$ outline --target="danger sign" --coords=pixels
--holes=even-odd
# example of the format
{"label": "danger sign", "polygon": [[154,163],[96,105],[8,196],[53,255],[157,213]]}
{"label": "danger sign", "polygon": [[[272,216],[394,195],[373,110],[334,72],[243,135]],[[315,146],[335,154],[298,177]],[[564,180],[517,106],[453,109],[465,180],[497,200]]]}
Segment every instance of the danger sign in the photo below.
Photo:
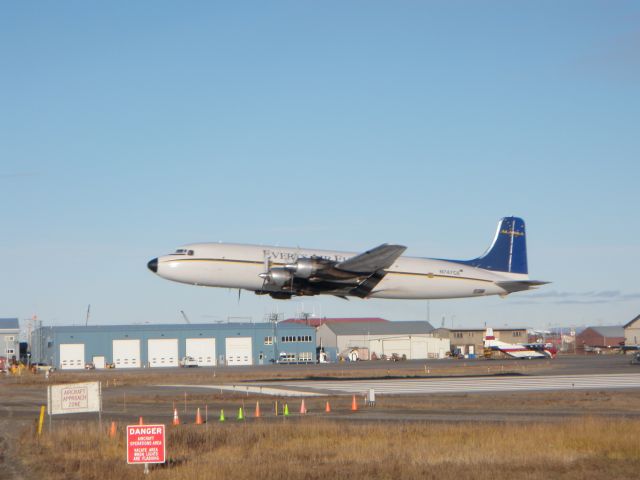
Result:
{"label": "danger sign", "polygon": [[127,464],[146,463],[165,463],[165,425],[129,425],[127,428]]}

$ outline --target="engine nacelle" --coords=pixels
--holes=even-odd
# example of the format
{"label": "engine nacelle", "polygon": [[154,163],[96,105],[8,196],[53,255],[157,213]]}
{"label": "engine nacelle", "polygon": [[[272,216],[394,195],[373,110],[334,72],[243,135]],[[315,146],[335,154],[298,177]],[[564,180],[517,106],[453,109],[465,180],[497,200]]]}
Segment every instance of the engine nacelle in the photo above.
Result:
{"label": "engine nacelle", "polygon": [[266,284],[270,286],[281,287],[283,286],[292,280],[293,276],[291,272],[285,269],[281,268],[272,268],[267,272],[259,274],[260,277],[264,279]]}
{"label": "engine nacelle", "polygon": [[315,258],[309,258],[301,257],[294,263],[285,265],[284,268],[286,270],[293,273],[294,276],[300,278],[309,278],[319,271],[321,268],[325,267],[326,261],[324,263],[321,259]]}

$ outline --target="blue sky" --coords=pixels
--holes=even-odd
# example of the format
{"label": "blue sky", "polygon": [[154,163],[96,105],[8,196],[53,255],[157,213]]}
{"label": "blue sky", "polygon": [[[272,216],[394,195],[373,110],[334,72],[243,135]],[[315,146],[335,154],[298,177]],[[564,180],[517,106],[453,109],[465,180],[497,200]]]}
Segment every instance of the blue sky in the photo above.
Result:
{"label": "blue sky", "polygon": [[360,251],[386,241],[408,245],[408,255],[471,259],[486,250],[499,217],[516,214],[527,221],[530,276],[554,282],[539,290],[505,298],[430,301],[431,323],[460,326],[511,325],[535,327],[625,323],[640,312],[638,191],[640,142],[640,6],[633,1],[442,2],[120,2],[5,2],[0,8],[0,170],[3,265],[0,280],[0,316],[38,317],[48,324],[82,324],[88,303],[92,305],[91,323],[178,322],[183,309],[195,323],[250,317],[256,322],[275,310],[289,317],[301,310],[327,316],[380,316],[395,320],[426,319],[426,301],[344,300],[320,297],[283,302],[226,290],[184,286],[157,278],[146,269],[147,260],[187,242],[214,241],[291,245]]}

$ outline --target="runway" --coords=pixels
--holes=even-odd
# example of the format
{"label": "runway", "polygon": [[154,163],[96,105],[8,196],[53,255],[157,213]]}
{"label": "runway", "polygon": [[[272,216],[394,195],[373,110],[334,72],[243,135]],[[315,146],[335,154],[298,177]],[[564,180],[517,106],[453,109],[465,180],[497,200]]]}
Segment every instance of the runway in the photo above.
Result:
{"label": "runway", "polygon": [[360,394],[373,388],[377,394],[389,395],[457,393],[503,392],[528,391],[595,390],[602,390],[640,388],[640,374],[604,374],[548,376],[515,376],[415,379],[320,381],[296,381],[260,383],[249,383],[238,385],[169,385],[165,387],[183,388],[188,387],[227,391],[245,392],[279,396],[304,396]]}

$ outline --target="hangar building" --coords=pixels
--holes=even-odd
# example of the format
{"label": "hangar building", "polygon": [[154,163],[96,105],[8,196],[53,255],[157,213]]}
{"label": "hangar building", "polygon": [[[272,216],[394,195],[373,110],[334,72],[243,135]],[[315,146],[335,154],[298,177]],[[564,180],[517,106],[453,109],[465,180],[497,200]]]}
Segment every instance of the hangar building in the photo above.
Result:
{"label": "hangar building", "polygon": [[623,326],[597,326],[595,327],[588,327],[576,336],[576,345],[578,349],[581,349],[585,352],[593,351],[600,353],[607,351],[616,351],[620,350],[625,341],[625,331]]}
{"label": "hangar building", "polygon": [[181,358],[188,356],[193,357],[199,366],[226,365],[230,366],[267,364],[276,362],[285,363],[303,363],[316,362],[316,337],[314,328],[293,324],[288,325],[269,323],[227,323],[223,324],[163,324],[41,327],[34,332],[32,346],[32,361],[46,363],[60,369],[83,369],[86,363],[92,362],[96,368],[104,368],[110,365],[118,369],[148,367],[177,367]]}
{"label": "hangar building", "polygon": [[317,343],[327,354],[330,361],[336,361],[339,355],[348,359],[350,352],[358,349],[358,357],[365,360],[384,355],[388,357],[394,354],[411,359],[444,358],[450,350],[449,340],[437,338],[432,335],[433,328],[429,322],[423,321],[402,321],[382,322],[378,321],[366,322],[326,322],[317,328]]}

